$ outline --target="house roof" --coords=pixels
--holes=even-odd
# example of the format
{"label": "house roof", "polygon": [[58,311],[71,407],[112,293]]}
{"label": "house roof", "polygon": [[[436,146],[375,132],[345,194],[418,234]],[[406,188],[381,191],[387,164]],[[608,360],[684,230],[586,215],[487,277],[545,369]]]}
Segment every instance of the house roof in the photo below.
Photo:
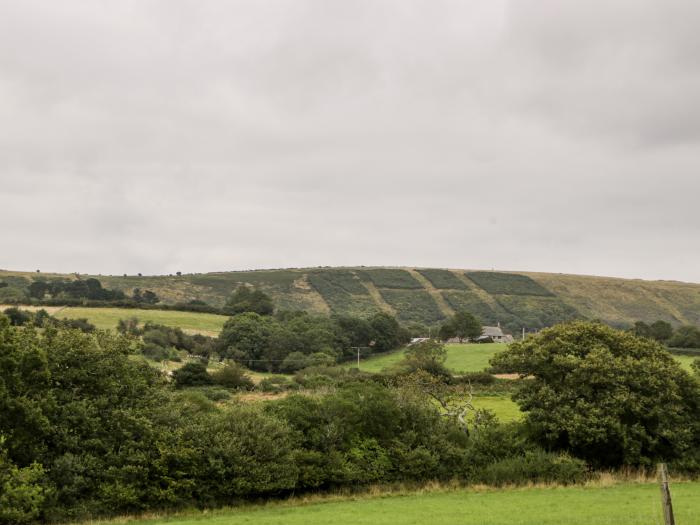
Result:
{"label": "house roof", "polygon": [[482,329],[482,336],[493,337],[502,337],[505,335],[500,327],[487,326],[483,326]]}

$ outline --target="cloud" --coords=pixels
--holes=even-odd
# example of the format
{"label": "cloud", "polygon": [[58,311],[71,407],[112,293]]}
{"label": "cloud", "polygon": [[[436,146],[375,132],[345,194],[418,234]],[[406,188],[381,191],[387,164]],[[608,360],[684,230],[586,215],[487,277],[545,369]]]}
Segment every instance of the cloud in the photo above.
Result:
{"label": "cloud", "polygon": [[356,264],[416,265],[572,272],[700,281],[694,244],[700,217],[695,205],[700,131],[698,6],[678,0],[603,2],[535,0],[481,2],[456,0],[176,1],[137,0],[51,3],[9,0],[0,5],[0,222],[11,227],[4,235],[0,267],[101,273],[203,271],[243,268]]}

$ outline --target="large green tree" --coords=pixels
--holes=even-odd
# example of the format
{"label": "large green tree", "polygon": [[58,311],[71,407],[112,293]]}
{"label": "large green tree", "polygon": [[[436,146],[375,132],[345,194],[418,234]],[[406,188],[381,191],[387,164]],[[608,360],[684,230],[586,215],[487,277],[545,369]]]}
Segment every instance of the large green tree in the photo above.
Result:
{"label": "large green tree", "polygon": [[234,292],[227,301],[223,309],[226,314],[235,315],[248,312],[252,312],[261,315],[271,315],[275,309],[271,298],[261,290],[257,289],[252,289],[245,285],[240,285]]}
{"label": "large green tree", "polygon": [[461,342],[465,339],[474,339],[478,337],[482,334],[482,326],[479,320],[473,315],[465,311],[457,311],[454,316],[449,319],[441,328],[440,332],[440,336],[444,341],[456,336]]}
{"label": "large green tree", "polygon": [[526,421],[536,438],[548,447],[567,450],[595,465],[603,466],[644,465],[660,459],[673,460],[697,447],[700,416],[700,389],[698,383],[674,361],[670,354],[657,342],[613,329],[600,323],[575,322],[545,329],[538,335],[512,345],[505,351],[492,359],[492,364],[501,369],[507,369],[527,377],[514,397],[526,415]]}

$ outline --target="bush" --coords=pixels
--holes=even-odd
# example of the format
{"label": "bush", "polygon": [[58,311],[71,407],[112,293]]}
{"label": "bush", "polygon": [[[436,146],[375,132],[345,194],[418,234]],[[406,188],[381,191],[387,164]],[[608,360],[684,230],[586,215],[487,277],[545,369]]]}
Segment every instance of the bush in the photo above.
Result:
{"label": "bush", "polygon": [[19,468],[12,463],[3,451],[0,454],[0,525],[18,525],[33,522],[39,517],[46,492],[41,483],[45,473],[43,468],[35,463],[25,468]]}
{"label": "bush", "polygon": [[538,451],[528,451],[521,455],[509,457],[488,465],[480,472],[476,474],[475,481],[493,486],[516,485],[531,483],[554,483],[566,485],[582,482],[587,477],[587,468],[584,461],[564,455]]}
{"label": "bush", "polygon": [[206,366],[200,363],[193,362],[189,362],[173,372],[172,377],[176,387],[177,388],[200,386],[208,386],[213,384],[213,378],[208,372]]}
{"label": "bush", "polygon": [[253,390],[254,384],[250,377],[246,374],[244,369],[240,365],[233,363],[235,364],[228,364],[212,373],[213,382],[224,387],[232,389],[249,390]]}

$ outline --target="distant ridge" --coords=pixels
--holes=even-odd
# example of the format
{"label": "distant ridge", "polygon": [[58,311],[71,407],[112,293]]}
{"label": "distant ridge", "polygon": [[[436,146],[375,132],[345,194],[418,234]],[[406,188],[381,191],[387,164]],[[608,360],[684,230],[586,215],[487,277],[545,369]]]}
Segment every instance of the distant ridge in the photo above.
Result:
{"label": "distant ridge", "polygon": [[[674,324],[700,324],[700,284],[533,272],[503,272],[476,270],[400,267],[321,267],[315,268],[253,270],[165,276],[79,276],[97,278],[107,287],[129,292],[135,288],[152,290],[167,304],[199,300],[219,307],[240,283],[258,287],[273,297],[277,308],[322,313],[368,315],[380,311],[389,311],[405,323],[435,324],[458,310],[469,310],[487,324],[499,323],[513,333],[523,328],[537,329],[573,318],[598,319],[617,326],[628,326],[639,320],[650,322],[661,318]],[[26,294],[26,288],[34,279],[76,279],[74,274],[39,273],[0,270],[0,303]]]}

